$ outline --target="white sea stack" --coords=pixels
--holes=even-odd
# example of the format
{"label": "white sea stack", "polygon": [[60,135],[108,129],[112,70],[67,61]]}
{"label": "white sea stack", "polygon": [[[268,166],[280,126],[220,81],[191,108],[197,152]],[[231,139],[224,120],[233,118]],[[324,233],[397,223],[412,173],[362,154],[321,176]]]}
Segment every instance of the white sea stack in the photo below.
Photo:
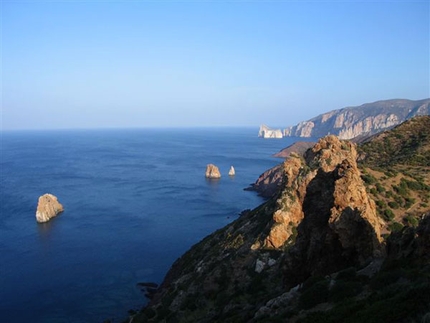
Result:
{"label": "white sea stack", "polygon": [[228,174],[230,176],[235,176],[235,170],[233,166],[231,166]]}

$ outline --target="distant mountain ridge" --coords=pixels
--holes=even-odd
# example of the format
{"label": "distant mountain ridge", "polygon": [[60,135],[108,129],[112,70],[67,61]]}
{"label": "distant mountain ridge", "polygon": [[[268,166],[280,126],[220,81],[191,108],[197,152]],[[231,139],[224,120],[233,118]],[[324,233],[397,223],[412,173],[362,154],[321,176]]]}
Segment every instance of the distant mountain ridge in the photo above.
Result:
{"label": "distant mountain ridge", "polygon": [[337,135],[340,139],[351,139],[360,136],[366,136],[374,134],[393,127],[415,116],[426,115],[430,115],[430,99],[417,100],[395,99],[390,100],[385,100],[368,103],[355,107],[347,107],[325,113],[306,121],[303,121],[294,126],[287,127],[284,131],[284,136],[301,137],[314,137],[319,138],[331,134]]}

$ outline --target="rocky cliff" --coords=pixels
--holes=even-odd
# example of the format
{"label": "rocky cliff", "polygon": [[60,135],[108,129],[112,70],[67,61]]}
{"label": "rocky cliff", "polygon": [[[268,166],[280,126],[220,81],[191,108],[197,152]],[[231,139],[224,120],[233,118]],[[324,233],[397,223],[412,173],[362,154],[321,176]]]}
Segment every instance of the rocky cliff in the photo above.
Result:
{"label": "rocky cliff", "polygon": [[[303,154],[292,153],[269,175],[277,182],[267,201],[255,209],[243,211],[238,219],[199,242],[173,264],[160,287],[155,291],[148,306],[131,316],[128,322],[297,322],[305,323],[320,322],[330,323],[345,322],[426,322],[430,319],[430,209],[428,204],[430,188],[429,167],[426,163],[429,144],[430,117],[418,117],[410,120],[385,133],[376,136],[359,146],[331,135],[320,139],[314,146]],[[390,154],[395,158],[388,163]]]}
{"label": "rocky cliff", "polygon": [[388,100],[369,103],[356,107],[348,107],[341,109],[328,112],[306,121],[301,122],[294,126],[289,127],[284,130],[284,136],[309,137],[314,137],[318,138],[332,133],[342,139],[349,139],[364,135],[370,135],[392,127],[401,123],[415,116],[430,114],[430,99],[419,100],[415,101],[409,100],[398,99],[394,100]]}
{"label": "rocky cliff", "polygon": [[283,138],[283,133],[281,129],[272,129],[265,125],[261,125],[260,127],[258,136],[266,139],[271,138]]}
{"label": "rocky cliff", "polygon": [[363,268],[384,253],[381,243],[381,223],[376,214],[375,204],[368,196],[356,163],[356,150],[354,144],[340,140],[333,135],[322,139],[302,157],[296,154],[291,155],[282,165],[283,174],[278,193],[253,211],[244,211],[236,221],[204,239],[176,261],[148,306],[142,311],[133,317],[133,322],[170,322],[244,322],[258,320],[268,301],[281,296],[295,286],[310,278],[333,273],[352,266]]}

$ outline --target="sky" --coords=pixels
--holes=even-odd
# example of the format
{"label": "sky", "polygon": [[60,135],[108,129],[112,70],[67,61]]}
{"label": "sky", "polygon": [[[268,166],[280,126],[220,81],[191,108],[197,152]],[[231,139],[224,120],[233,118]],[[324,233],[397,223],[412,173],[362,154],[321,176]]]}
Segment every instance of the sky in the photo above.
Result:
{"label": "sky", "polygon": [[380,100],[400,98],[416,100],[430,98],[430,1],[424,1],[175,1],[36,1],[2,0],[1,5],[1,83],[2,87],[1,130],[30,129],[246,126],[258,126],[263,123],[275,127],[286,127],[328,111]]}

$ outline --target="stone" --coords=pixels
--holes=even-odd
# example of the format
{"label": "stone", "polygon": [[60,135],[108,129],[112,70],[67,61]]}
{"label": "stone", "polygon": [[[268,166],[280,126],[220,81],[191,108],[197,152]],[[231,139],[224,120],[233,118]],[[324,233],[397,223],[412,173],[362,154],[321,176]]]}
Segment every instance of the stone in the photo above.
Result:
{"label": "stone", "polygon": [[257,273],[261,273],[263,270],[265,266],[265,263],[259,259],[257,259],[255,265],[255,272]]}
{"label": "stone", "polygon": [[218,179],[221,178],[221,174],[218,168],[218,167],[213,164],[208,164],[206,168],[206,172],[205,174],[206,178],[214,179]]}
{"label": "stone", "polygon": [[49,221],[52,218],[56,216],[60,213],[64,211],[63,205],[59,203],[57,197],[51,194],[45,194],[41,196],[40,195],[38,202],[38,204],[36,214],[36,218],[37,222],[42,223]]}
{"label": "stone", "polygon": [[235,170],[233,166],[231,166],[231,167],[228,174],[230,176],[235,176]]}

